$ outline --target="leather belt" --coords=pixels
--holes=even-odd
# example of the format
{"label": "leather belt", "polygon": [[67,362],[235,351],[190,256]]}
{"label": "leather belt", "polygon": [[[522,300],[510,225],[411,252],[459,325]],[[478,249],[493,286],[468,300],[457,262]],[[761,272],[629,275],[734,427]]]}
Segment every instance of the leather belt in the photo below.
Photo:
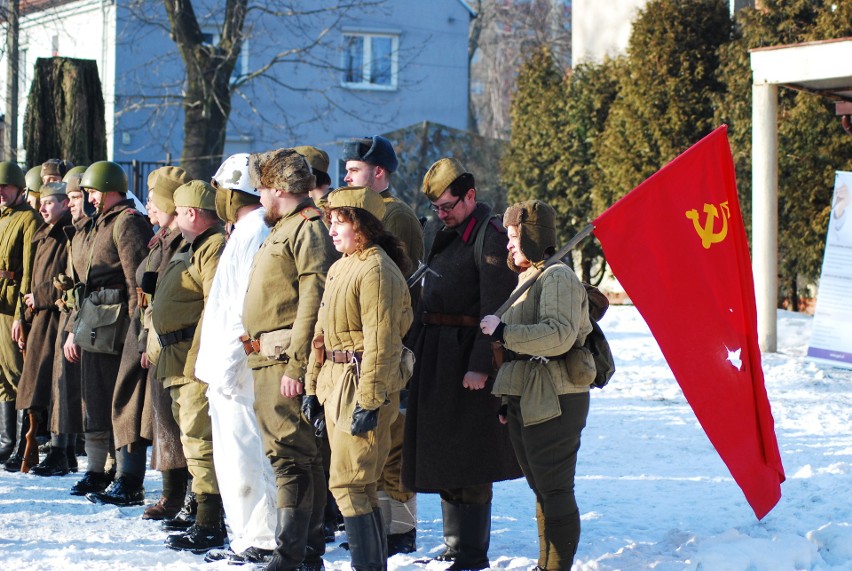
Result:
{"label": "leather belt", "polygon": [[480,319],[474,316],[462,315],[442,314],[436,313],[424,312],[422,315],[422,322],[427,325],[432,325],[452,327],[478,327]]}
{"label": "leather belt", "polygon": [[243,345],[244,351],[247,356],[252,354],[260,352],[260,340],[251,338],[249,335],[245,334],[239,338]]}
{"label": "leather belt", "polygon": [[10,280],[14,280],[15,278],[15,272],[3,269],[0,269],[0,278]]}
{"label": "leather belt", "polygon": [[325,350],[326,359],[334,363],[349,363],[353,361],[360,362],[362,359],[362,352],[355,352],[347,350]]}
{"label": "leather belt", "polygon": [[158,335],[158,337],[161,347],[165,348],[165,347],[193,338],[197,327],[192,326],[166,334]]}

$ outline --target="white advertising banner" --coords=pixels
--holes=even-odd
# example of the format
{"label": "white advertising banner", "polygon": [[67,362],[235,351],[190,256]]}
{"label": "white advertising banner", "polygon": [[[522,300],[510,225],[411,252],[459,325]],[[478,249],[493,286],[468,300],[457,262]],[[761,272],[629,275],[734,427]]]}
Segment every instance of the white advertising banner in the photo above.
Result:
{"label": "white advertising banner", "polygon": [[852,172],[837,171],[836,177],[826,245],[817,298],[813,327],[807,354],[809,359],[837,366],[852,368],[852,194]]}

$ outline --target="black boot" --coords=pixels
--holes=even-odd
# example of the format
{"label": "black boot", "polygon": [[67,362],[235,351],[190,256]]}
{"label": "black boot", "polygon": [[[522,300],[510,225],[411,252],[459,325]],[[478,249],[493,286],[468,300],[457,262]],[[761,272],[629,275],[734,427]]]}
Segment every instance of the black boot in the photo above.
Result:
{"label": "black boot", "polygon": [[458,504],[442,500],[441,504],[443,520],[443,532],[445,547],[444,551],[434,559],[440,561],[454,561],[459,552],[460,538],[460,524],[461,516]]}
{"label": "black boot", "polygon": [[217,494],[200,494],[201,497],[198,506],[195,523],[185,531],[169,535],[165,541],[165,545],[172,549],[182,551],[189,551],[196,554],[204,553],[212,549],[224,548],[227,538],[222,517],[222,506],[221,497]]}
{"label": "black boot", "polygon": [[5,401],[0,403],[0,463],[5,463],[11,456],[17,441],[17,417],[15,407],[15,401]]}
{"label": "black boot", "polygon": [[264,569],[268,571],[292,571],[300,569],[304,561],[311,516],[311,509],[277,508],[277,544],[273,552],[272,558]]}
{"label": "black boot", "polygon": [[75,451],[71,445],[65,447],[67,462],[69,468],[69,472],[74,473],[78,473],[78,463]]}
{"label": "black boot", "polygon": [[195,522],[198,509],[198,505],[195,493],[191,491],[191,487],[188,483],[187,492],[185,497],[183,506],[175,517],[162,520],[162,528],[167,531],[183,531],[192,526]]}
{"label": "black boot", "polygon": [[16,429],[18,437],[13,450],[10,456],[4,464],[4,469],[9,472],[20,472],[22,464],[24,460],[24,455],[26,444],[26,434],[29,429],[29,417],[26,410],[18,410],[16,414]]}
{"label": "black boot", "polygon": [[70,494],[78,496],[84,496],[89,493],[94,492],[102,492],[113,482],[113,473],[109,472],[91,472],[87,471],[81,480],[76,483],[72,488]]}
{"label": "black boot", "polygon": [[416,528],[413,528],[406,532],[395,534],[390,534],[385,537],[388,545],[388,556],[392,556],[399,553],[407,554],[416,551]]}
{"label": "black boot", "polygon": [[446,571],[473,571],[489,568],[489,562],[487,553],[490,545],[491,515],[491,503],[482,505],[472,504],[457,504],[459,519],[459,540],[458,549],[453,564],[448,567]]}
{"label": "black boot", "polygon": [[40,476],[62,476],[68,474],[70,471],[68,463],[67,448],[51,447],[44,459],[30,470],[30,473]]}
{"label": "black boot", "polygon": [[351,557],[351,566],[354,571],[383,571],[387,569],[387,559],[385,555],[383,542],[384,530],[381,520],[381,515],[374,512],[364,515],[352,517],[344,517]]}
{"label": "black boot", "polygon": [[116,505],[119,506],[131,506],[142,505],[144,502],[144,489],[142,480],[135,476],[128,474],[121,474],[104,492],[94,492],[86,494],[86,498],[92,503]]}

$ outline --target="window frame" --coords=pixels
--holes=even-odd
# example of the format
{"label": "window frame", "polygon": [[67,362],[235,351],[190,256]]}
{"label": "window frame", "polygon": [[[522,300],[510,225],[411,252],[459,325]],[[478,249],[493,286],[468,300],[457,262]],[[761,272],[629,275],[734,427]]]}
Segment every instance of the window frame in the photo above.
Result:
{"label": "window frame", "polygon": [[[379,91],[394,91],[398,89],[398,73],[399,33],[383,31],[371,31],[345,30],[343,34],[342,65],[341,63],[342,75],[341,86],[349,89]],[[390,59],[390,81],[388,84],[372,83],[372,55],[374,38],[387,39],[391,40]],[[361,74],[363,79],[359,82],[346,81],[346,76],[349,71],[348,62],[350,51],[350,41],[351,37],[359,37],[363,39],[362,52],[362,65]]]}

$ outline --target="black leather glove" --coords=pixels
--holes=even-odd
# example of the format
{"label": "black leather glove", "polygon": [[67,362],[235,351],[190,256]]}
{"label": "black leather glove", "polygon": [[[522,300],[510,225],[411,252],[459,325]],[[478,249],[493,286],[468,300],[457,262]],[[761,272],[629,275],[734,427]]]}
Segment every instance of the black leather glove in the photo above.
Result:
{"label": "black leather glove", "polygon": [[305,395],[302,400],[301,409],[303,414],[306,418],[315,428],[317,437],[323,437],[326,433],[325,413],[324,408],[318,401],[316,395]]}
{"label": "black leather glove", "polygon": [[503,418],[508,418],[508,405],[506,404],[502,404],[499,408],[497,413],[498,419],[502,417]]}
{"label": "black leather glove", "polygon": [[364,410],[357,402],[353,412],[351,430],[352,435],[356,435],[363,434],[372,430],[377,426],[378,409],[372,410]]}

